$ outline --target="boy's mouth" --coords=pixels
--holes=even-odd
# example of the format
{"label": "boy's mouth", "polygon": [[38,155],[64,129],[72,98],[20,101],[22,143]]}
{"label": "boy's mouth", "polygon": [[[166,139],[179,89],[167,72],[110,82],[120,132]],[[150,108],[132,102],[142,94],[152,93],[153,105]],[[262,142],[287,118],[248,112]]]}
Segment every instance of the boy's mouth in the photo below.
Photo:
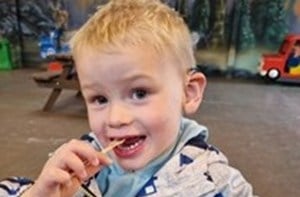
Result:
{"label": "boy's mouth", "polygon": [[145,141],[146,137],[147,136],[142,135],[140,136],[129,136],[121,138],[111,138],[110,140],[114,141],[115,140],[125,140],[123,143],[114,148],[114,151],[118,157],[131,157],[137,154],[141,150],[143,146],[143,142]]}

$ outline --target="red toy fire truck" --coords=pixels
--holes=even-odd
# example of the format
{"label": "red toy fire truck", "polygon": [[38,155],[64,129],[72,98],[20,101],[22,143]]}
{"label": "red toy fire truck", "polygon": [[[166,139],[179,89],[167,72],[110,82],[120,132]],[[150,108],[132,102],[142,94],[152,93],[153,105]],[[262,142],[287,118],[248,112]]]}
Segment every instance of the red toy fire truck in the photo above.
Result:
{"label": "red toy fire truck", "polygon": [[274,81],[278,80],[291,82],[295,81],[300,82],[300,53],[300,39],[300,35],[287,35],[284,40],[277,54],[264,54],[261,59],[259,69],[260,75]]}

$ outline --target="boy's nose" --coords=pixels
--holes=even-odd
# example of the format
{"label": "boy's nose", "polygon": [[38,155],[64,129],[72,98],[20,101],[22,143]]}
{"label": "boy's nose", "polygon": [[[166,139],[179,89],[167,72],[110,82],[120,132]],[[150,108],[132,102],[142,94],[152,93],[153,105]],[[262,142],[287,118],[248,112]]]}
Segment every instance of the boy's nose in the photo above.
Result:
{"label": "boy's nose", "polygon": [[116,103],[110,105],[108,117],[108,126],[112,128],[118,128],[129,124],[132,120],[132,115],[130,111],[124,104]]}

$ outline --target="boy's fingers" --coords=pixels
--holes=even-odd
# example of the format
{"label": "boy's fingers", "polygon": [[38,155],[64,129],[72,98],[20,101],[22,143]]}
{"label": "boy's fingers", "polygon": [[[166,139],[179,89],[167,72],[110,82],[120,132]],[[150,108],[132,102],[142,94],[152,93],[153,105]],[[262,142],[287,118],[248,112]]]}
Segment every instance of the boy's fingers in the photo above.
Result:
{"label": "boy's fingers", "polygon": [[75,175],[82,180],[86,179],[87,177],[88,176],[85,168],[86,168],[84,161],[76,155],[75,154],[71,154],[65,159],[64,163],[61,164],[61,168],[71,172]]}
{"label": "boy's fingers", "polygon": [[81,184],[81,180],[80,180],[76,177],[73,176],[72,178],[61,187],[61,195],[59,196],[73,196],[74,194],[79,188]]}
{"label": "boy's fingers", "polygon": [[93,166],[99,170],[101,166],[105,166],[111,164],[112,162],[110,158],[107,155],[97,151],[87,143],[77,140],[72,140],[65,144],[60,148],[56,151],[52,158],[58,167],[65,170],[76,176],[81,180],[84,180],[92,175],[86,171],[87,166]]}
{"label": "boy's fingers", "polygon": [[35,184],[36,186],[40,185],[37,183],[45,183],[47,186],[47,188],[57,187],[60,185],[65,184],[70,181],[71,181],[71,175],[67,172],[61,169],[57,168],[52,168],[48,169],[44,169],[46,170],[40,175]]}
{"label": "boy's fingers", "polygon": [[85,142],[78,140],[72,140],[69,142],[71,147],[72,151],[81,157],[83,160],[89,164],[96,166],[97,166],[101,163],[103,165],[110,165],[112,162],[110,158],[107,155],[100,152],[96,150],[90,145]]}
{"label": "boy's fingers", "polygon": [[70,148],[71,146],[71,151],[78,155],[79,155],[80,158],[86,162],[92,165],[97,166],[99,163],[99,161],[97,157],[96,150],[90,145],[85,142],[78,140],[71,140],[69,143]]}

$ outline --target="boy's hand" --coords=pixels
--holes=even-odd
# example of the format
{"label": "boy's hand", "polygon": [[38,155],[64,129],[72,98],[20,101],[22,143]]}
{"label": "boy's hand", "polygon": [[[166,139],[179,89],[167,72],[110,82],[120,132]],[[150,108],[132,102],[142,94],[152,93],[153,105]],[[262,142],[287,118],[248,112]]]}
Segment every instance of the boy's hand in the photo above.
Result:
{"label": "boy's hand", "polygon": [[28,196],[33,197],[38,197],[42,196],[53,197],[62,197],[73,196],[79,188],[82,182],[86,180],[92,176],[97,172],[104,166],[108,165],[112,162],[105,154],[98,152],[85,142],[78,140],[71,140],[71,141],[63,145],[57,149],[53,155],[49,159],[44,166],[42,171],[38,178],[32,187],[21,196],[26,197]]}

